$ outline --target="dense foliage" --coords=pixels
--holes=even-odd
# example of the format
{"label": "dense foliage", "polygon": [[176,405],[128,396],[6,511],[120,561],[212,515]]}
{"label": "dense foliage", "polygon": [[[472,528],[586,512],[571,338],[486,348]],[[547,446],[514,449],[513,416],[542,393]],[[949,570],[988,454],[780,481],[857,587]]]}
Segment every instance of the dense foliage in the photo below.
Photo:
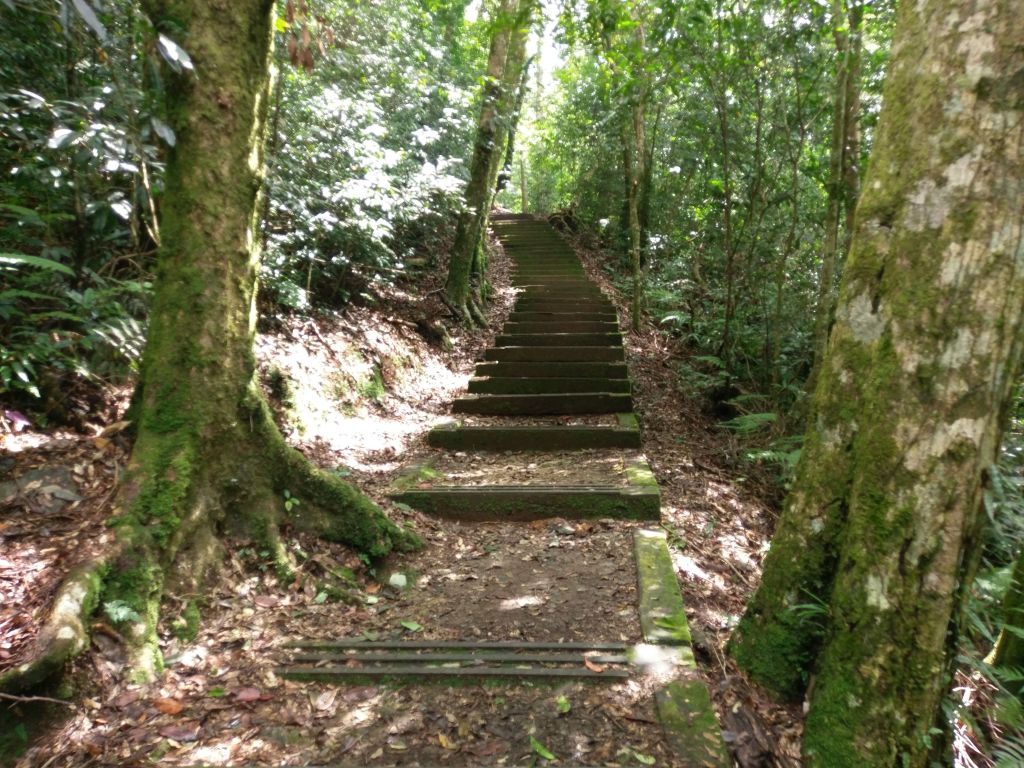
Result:
{"label": "dense foliage", "polygon": [[473,123],[472,104],[481,65],[481,28],[464,21],[465,1],[422,3],[404,0],[389,0],[372,4],[323,3],[323,17],[303,17],[304,7],[286,11],[280,22],[280,54],[294,53],[304,37],[315,36],[316,57],[305,68],[284,67],[277,85],[272,121],[270,194],[267,227],[266,279],[272,295],[283,305],[300,310],[315,304],[341,305],[372,282],[394,279],[414,258],[435,264],[460,202]]}
{"label": "dense foliage", "polygon": [[[570,18],[591,20],[590,25],[568,25],[566,64],[557,71],[555,91],[539,103],[535,117],[538,139],[530,147],[527,181],[531,207],[540,210],[567,208],[624,260],[611,266],[616,274],[628,273],[621,122],[630,103],[642,98],[646,125],[645,176],[640,183],[647,309],[673,334],[683,337],[704,355],[689,375],[706,390],[719,389],[731,398],[751,388],[770,395],[770,402],[787,409],[799,397],[814,356],[812,339],[826,210],[835,61],[834,26],[847,23],[826,6],[789,3],[692,3],[684,5],[633,3],[632,24],[645,26],[645,41],[639,49],[633,36],[596,39],[591,29],[615,3],[600,2],[571,8]],[[890,23],[888,4],[871,5],[865,22],[864,105],[861,121],[870,127],[876,115]],[[740,400],[735,412],[751,410]]]}
{"label": "dense foliage", "polygon": [[[6,403],[30,412],[36,420],[69,418],[68,385],[125,378],[137,365],[144,339],[148,295],[159,237],[163,150],[176,140],[161,107],[161,61],[176,71],[193,69],[187,42],[171,30],[155,30],[133,0],[89,4],[41,0],[0,4],[6,40],[0,51],[0,286],[0,391]],[[265,207],[264,310],[269,313],[341,305],[404,273],[410,263],[437,266],[461,202],[486,33],[485,24],[466,20],[466,2],[398,0],[362,4],[289,2],[280,3],[277,24],[278,73],[271,110],[270,179]]]}

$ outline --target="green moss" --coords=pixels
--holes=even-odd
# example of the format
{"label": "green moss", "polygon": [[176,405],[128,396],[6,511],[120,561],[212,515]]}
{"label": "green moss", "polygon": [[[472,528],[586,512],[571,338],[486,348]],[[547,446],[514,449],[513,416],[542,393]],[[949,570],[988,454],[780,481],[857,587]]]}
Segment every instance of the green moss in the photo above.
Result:
{"label": "green moss", "polygon": [[384,384],[381,370],[379,366],[374,365],[370,376],[357,385],[357,391],[362,398],[377,402],[386,394],[386,389]]}
{"label": "green moss", "polygon": [[197,601],[193,600],[189,600],[186,604],[181,616],[174,620],[171,624],[171,630],[175,637],[181,640],[190,641],[195,639],[198,634],[201,616]]}

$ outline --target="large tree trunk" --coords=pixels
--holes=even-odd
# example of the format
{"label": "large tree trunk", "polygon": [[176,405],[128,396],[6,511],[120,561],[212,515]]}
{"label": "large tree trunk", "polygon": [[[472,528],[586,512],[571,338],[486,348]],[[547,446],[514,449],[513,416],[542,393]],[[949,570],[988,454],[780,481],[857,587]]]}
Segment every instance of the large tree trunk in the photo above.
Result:
{"label": "large tree trunk", "polygon": [[[482,307],[487,302],[490,287],[486,279],[487,261],[486,238],[490,213],[498,188],[498,178],[508,152],[514,151],[514,135],[518,109],[516,105],[518,90],[526,65],[526,49],[530,28],[533,6],[532,0],[520,0],[510,39],[500,90],[492,150],[488,158],[486,198],[479,210],[470,281],[475,290],[474,305]],[[477,318],[482,324],[486,321],[481,311]]]}
{"label": "large tree trunk", "polygon": [[1024,55],[1019,32],[1024,0],[924,0],[901,5],[876,147],[859,207],[833,328],[812,405],[810,426],[795,482],[765,562],[764,578],[731,644],[732,653],[755,679],[794,699],[804,693],[812,676],[804,748],[808,766],[923,766],[942,697],[948,689],[950,652],[955,643],[962,596],[975,570],[985,469],[994,461],[1024,342],[1024,85]]}
{"label": "large tree trunk", "polygon": [[148,337],[134,409],[138,435],[118,503],[117,518],[120,556],[106,579],[104,601],[122,601],[135,615],[125,628],[136,649],[135,667],[141,676],[152,674],[161,664],[154,639],[161,598],[168,585],[182,585],[194,594],[205,569],[219,557],[218,536],[226,530],[259,540],[287,563],[278,534],[285,488],[302,503],[293,522],[378,556],[414,541],[354,489],[315,469],[285,443],[273,423],[254,377],[255,294],[259,261],[258,202],[263,176],[263,147],[271,79],[269,75],[274,3],[270,0],[219,2],[146,0],[144,8],[157,28],[179,39],[195,63],[196,75],[165,72],[166,109],[178,139],[168,158],[163,203],[163,235]]}

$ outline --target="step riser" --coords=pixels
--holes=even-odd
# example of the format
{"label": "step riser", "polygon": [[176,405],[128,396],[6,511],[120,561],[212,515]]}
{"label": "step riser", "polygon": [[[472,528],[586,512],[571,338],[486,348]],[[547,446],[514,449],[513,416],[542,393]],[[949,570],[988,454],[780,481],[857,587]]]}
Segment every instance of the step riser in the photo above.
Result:
{"label": "step riser", "polygon": [[507,322],[589,322],[618,323],[618,318],[614,312],[541,312],[517,311],[510,315]]}
{"label": "step riser", "polygon": [[533,363],[552,362],[620,362],[625,360],[622,346],[612,347],[517,347],[492,348],[485,351],[484,359],[488,361],[503,362],[529,362]]}
{"label": "step riser", "polygon": [[495,342],[496,347],[565,346],[569,347],[576,346],[622,346],[622,335],[618,333],[553,333],[541,334],[503,334],[496,337]]}
{"label": "step riser", "polygon": [[453,412],[482,415],[507,415],[512,416],[602,414],[626,412],[632,410],[632,397],[627,394],[603,393],[576,393],[572,394],[506,395],[483,395],[477,398],[460,398],[453,403]]}
{"label": "step riser", "polygon": [[594,312],[615,313],[615,306],[608,300],[580,300],[572,301],[528,299],[519,299],[515,305],[514,312],[554,312],[559,313]]}
{"label": "step riser", "polygon": [[484,378],[470,380],[467,391],[472,394],[552,394],[612,392],[617,393],[630,393],[630,382],[625,379],[609,379],[541,378]]}
{"label": "step riser", "polygon": [[493,491],[485,487],[477,489],[438,489],[431,491],[410,491],[394,496],[395,500],[439,517],[470,521],[526,521],[559,517],[570,519],[619,519],[660,520],[660,502],[657,488],[637,490],[625,488],[621,491],[588,489],[566,490],[555,493],[532,490],[527,488]]}
{"label": "step riser", "polygon": [[543,378],[595,378],[624,379],[628,376],[625,364],[617,363],[581,362],[577,363],[561,362],[533,363],[521,362],[519,363],[481,363],[476,366],[475,373],[476,377],[505,378],[534,377]]}
{"label": "step riser", "polygon": [[466,451],[573,450],[627,448],[641,448],[639,431],[632,429],[593,427],[506,427],[438,428],[428,434],[428,444],[437,448]]}
{"label": "step riser", "polygon": [[573,321],[558,319],[553,319],[549,321],[522,321],[509,319],[502,331],[507,334],[532,333],[548,333],[552,332],[571,333],[617,333],[619,328],[617,321]]}

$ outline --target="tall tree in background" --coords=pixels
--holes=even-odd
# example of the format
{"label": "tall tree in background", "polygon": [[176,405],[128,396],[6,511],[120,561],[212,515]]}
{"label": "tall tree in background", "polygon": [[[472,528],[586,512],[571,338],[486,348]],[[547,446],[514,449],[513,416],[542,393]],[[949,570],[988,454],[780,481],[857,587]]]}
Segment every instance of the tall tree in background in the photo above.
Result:
{"label": "tall tree in background", "polygon": [[861,60],[861,25],[863,17],[863,6],[859,0],[834,0],[832,22],[836,51],[836,75],[834,88],[832,132],[827,190],[828,200],[814,332],[815,356],[811,374],[808,379],[808,390],[813,389],[827,345],[828,331],[834,305],[837,274],[848,249],[859,188],[859,131]]}
{"label": "tall tree in background", "polygon": [[117,508],[120,555],[108,574],[103,599],[131,607],[130,635],[137,650],[135,664],[142,675],[160,668],[154,634],[164,587],[175,585],[194,595],[205,570],[219,556],[219,536],[225,529],[258,538],[288,567],[276,529],[283,514],[283,490],[301,500],[293,523],[375,555],[414,543],[411,536],[393,525],[380,510],[350,486],[312,467],[299,453],[287,447],[270,416],[254,376],[255,295],[260,253],[256,226],[263,171],[263,144],[270,91],[274,9],[273,0],[240,0],[229,4],[187,0],[145,0],[143,6],[157,31],[181,40],[195,64],[195,73],[164,71],[166,109],[177,140],[168,157],[162,212],[162,242],[150,324],[134,411],[138,434]]}
{"label": "tall tree in background", "polygon": [[962,597],[972,578],[977,558],[984,474],[995,459],[1024,341],[1024,54],[1019,32],[1024,0],[925,1],[901,4],[878,136],[856,219],[833,328],[812,405],[810,427],[794,484],[765,563],[764,579],[735,635],[731,652],[755,679],[794,699],[804,694],[813,675],[803,750],[811,766],[926,765],[933,726],[950,681],[949,650],[954,647]]}
{"label": "tall tree in background", "polygon": [[[533,7],[533,0],[502,0],[495,10],[481,108],[465,197],[465,207],[459,217],[445,289],[445,296],[451,308],[466,321],[486,324],[479,304],[483,301],[484,269],[483,244],[499,170],[505,158],[506,143],[510,138],[510,119],[516,100],[516,93],[525,63],[526,44]],[[476,296],[473,290],[474,279],[479,287]]]}

